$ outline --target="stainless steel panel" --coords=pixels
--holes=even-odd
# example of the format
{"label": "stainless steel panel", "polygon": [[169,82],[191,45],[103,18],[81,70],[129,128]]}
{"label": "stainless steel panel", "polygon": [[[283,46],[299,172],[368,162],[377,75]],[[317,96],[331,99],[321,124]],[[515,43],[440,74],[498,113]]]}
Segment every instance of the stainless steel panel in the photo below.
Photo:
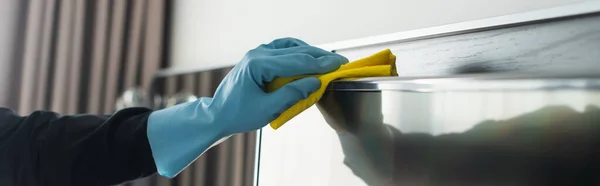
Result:
{"label": "stainless steel panel", "polygon": [[[333,82],[316,108],[311,107],[278,130],[262,129],[257,148],[256,185],[336,185],[353,186],[376,185],[599,185],[596,173],[600,172],[598,159],[599,133],[597,128],[600,100],[598,87],[600,35],[600,14],[597,2],[587,1],[567,6],[416,30],[345,41],[319,46],[356,60],[387,48],[397,56],[397,73],[404,77],[384,78],[368,78],[360,80]],[[484,77],[473,77],[472,73],[486,73]],[[497,76],[488,73],[511,72]]]}
{"label": "stainless steel panel", "polygon": [[472,78],[464,77],[444,79],[419,79],[409,80],[397,78],[372,79],[334,83],[319,102],[318,107],[330,127],[334,129],[344,154],[344,165],[368,185],[599,185],[600,166],[600,78]]}
{"label": "stainless steel panel", "polygon": [[486,72],[505,72],[512,71],[528,73],[563,72],[578,73],[582,71],[589,71],[600,72],[599,60],[600,54],[600,11],[586,16],[563,17],[559,19],[553,19],[532,23],[523,23],[486,28],[482,30],[455,32],[423,38],[413,38],[397,40],[379,40],[378,44],[346,49],[337,49],[336,52],[347,57],[352,61],[370,55],[388,47],[396,56],[396,66],[397,73],[403,76],[418,76],[449,75]]}

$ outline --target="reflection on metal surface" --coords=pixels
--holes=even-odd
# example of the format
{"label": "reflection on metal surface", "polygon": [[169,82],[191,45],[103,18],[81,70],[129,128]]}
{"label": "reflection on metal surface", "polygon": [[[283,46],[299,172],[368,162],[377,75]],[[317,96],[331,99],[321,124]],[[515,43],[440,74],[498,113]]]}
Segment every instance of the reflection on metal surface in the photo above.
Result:
{"label": "reflection on metal surface", "polygon": [[557,74],[552,74],[552,77],[540,76],[519,76],[515,74],[500,73],[497,75],[470,75],[450,77],[422,78],[381,77],[377,78],[367,78],[356,80],[334,81],[328,88],[328,90],[345,91],[368,91],[391,90],[397,91],[420,92],[457,91],[472,91],[519,90],[531,91],[532,90],[555,90],[600,89],[600,77],[580,76],[568,76],[562,77]]}
{"label": "reflection on metal surface", "polygon": [[[559,79],[549,80],[517,80],[505,81],[473,79],[469,81],[429,83],[415,83],[409,90],[402,81],[396,84],[407,89],[400,90],[392,89],[361,91],[328,90],[317,105],[329,125],[336,131],[344,153],[344,163],[354,174],[370,185],[570,185],[598,185],[600,181],[596,174],[600,171],[600,124],[600,91],[597,79],[576,80]],[[455,83],[488,87],[485,91],[466,91]],[[425,92],[410,91],[425,85],[430,91]],[[540,88],[540,81],[543,87],[562,87],[557,89]],[[442,91],[434,87],[450,87]],[[518,85],[522,83],[531,87]]]}

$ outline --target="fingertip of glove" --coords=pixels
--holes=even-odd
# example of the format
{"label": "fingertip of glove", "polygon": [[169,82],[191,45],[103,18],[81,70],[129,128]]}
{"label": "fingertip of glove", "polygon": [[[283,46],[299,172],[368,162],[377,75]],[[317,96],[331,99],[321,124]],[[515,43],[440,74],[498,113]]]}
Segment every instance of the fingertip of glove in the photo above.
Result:
{"label": "fingertip of glove", "polygon": [[296,101],[307,98],[309,94],[319,89],[321,84],[320,80],[318,78],[314,77],[306,77],[294,81],[289,83],[282,87],[281,93],[275,93],[279,96],[282,96],[288,98],[289,98],[290,94],[292,94],[297,95],[290,101]]}
{"label": "fingertip of glove", "polygon": [[297,95],[296,97],[295,95],[293,101],[297,101],[297,99],[305,99],[311,93],[319,89],[321,85],[321,81],[318,78],[310,76],[312,77],[307,77],[296,80],[288,83],[283,86],[273,93],[273,95],[277,97],[278,101],[289,99],[290,94]]}
{"label": "fingertip of glove", "polygon": [[346,63],[348,63],[348,59],[345,58],[345,57],[338,55],[329,55],[327,56],[323,56],[319,58],[320,61],[319,66],[322,68],[323,72],[321,73],[326,73],[337,69],[342,65]]}
{"label": "fingertip of glove", "polygon": [[[321,84],[320,80],[318,78],[314,77],[309,77],[303,78],[297,81],[304,81],[300,83],[306,84],[307,88],[307,90],[311,93],[319,89]],[[305,95],[306,98],[309,95]]]}
{"label": "fingertip of glove", "polygon": [[341,57],[341,63],[344,64],[349,63],[349,60],[345,57],[341,55],[337,54],[336,54],[340,59]]}

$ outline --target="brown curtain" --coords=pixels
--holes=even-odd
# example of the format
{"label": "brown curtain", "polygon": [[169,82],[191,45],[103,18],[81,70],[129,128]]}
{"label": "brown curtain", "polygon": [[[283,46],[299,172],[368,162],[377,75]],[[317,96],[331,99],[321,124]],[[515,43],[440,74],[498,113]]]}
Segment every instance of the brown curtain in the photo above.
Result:
{"label": "brown curtain", "polygon": [[[147,90],[154,74],[160,69],[168,66],[168,47],[170,1],[166,0],[4,0],[0,6],[12,6],[9,12],[1,12],[0,23],[0,55],[0,106],[15,109],[21,114],[27,114],[35,110],[50,110],[63,114],[86,113],[101,114],[114,112],[117,97],[126,89],[139,86]],[[208,152],[176,178],[168,180],[157,175],[123,184],[129,186],[252,186],[256,133],[236,135]],[[219,82],[230,69],[226,68],[186,75],[170,77],[161,84],[164,96],[168,97],[178,92],[189,92],[199,96],[212,96]]]}
{"label": "brown curtain", "polygon": [[11,98],[0,103],[0,105],[10,107],[24,114],[40,109],[56,111],[62,114],[85,113],[110,113],[114,111],[116,98],[126,88],[137,86],[147,87],[152,75],[160,68],[166,66],[165,62],[166,52],[165,41],[168,5],[166,0],[16,0],[17,9],[23,10],[13,18],[18,20],[15,28],[22,28],[15,35],[13,44],[14,56],[9,60],[1,61],[0,68],[7,67],[11,68],[10,83],[0,84],[3,91],[0,96]]}
{"label": "brown curtain", "polygon": [[[179,175],[175,178],[170,180],[157,176],[135,181],[126,186],[144,186],[148,185],[157,186],[252,186],[254,178],[254,166],[256,147],[256,138],[257,132],[235,135],[226,141],[208,151]],[[218,85],[231,68],[220,68],[222,69],[209,70],[195,73],[173,76],[161,79],[156,82],[161,88],[159,93],[161,97],[166,98],[172,97],[179,93],[188,93],[196,95],[198,97],[212,97]]]}
{"label": "brown curtain", "polygon": [[168,22],[169,5],[166,0],[6,0],[1,2],[0,6],[11,6],[12,14],[4,13],[0,21],[0,38],[10,38],[10,42],[0,42],[0,49],[8,53],[0,59],[0,74],[5,81],[0,82],[0,106],[14,109],[24,116],[35,110],[49,110],[64,114],[86,113],[95,114],[111,113],[115,111],[116,98],[127,88],[136,86],[147,87],[153,75],[161,68],[166,67],[167,50]]}

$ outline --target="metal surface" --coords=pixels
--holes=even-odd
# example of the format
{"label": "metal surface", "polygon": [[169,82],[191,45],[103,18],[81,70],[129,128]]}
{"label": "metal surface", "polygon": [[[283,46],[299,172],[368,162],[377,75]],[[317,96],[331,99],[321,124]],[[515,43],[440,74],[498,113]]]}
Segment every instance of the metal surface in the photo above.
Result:
{"label": "metal surface", "polygon": [[[386,48],[390,48],[397,57],[398,74],[408,77],[380,78],[366,78],[358,80],[333,82],[317,105],[320,114],[309,109],[276,131],[262,129],[257,160],[257,185],[293,185],[295,181],[305,185],[453,185],[508,185],[513,186],[546,185],[599,185],[597,177],[600,167],[598,159],[600,146],[600,118],[600,93],[597,49],[599,36],[600,1],[586,1],[565,6],[523,13],[338,42],[318,46],[355,60]],[[519,73],[494,75],[489,72],[519,71]],[[480,75],[459,75],[468,73],[485,73]]]}
{"label": "metal surface", "polygon": [[398,91],[421,92],[458,91],[496,91],[500,90],[523,91],[552,90],[559,90],[600,89],[600,75],[592,74],[585,75],[559,74],[544,74],[544,76],[527,74],[503,73],[495,74],[465,75],[460,75],[444,77],[390,77],[366,78],[355,80],[345,80],[335,81],[326,89],[340,91],[372,91],[389,90]]}
{"label": "metal surface", "polygon": [[[600,170],[600,163],[596,160],[600,152],[600,120],[600,79],[592,78],[513,79],[496,77],[488,79],[464,78],[430,80],[426,79],[404,80],[385,79],[354,81],[346,81],[341,89],[329,89],[318,103],[318,107],[329,126],[336,131],[344,154],[344,164],[366,183],[373,185],[390,185],[425,183],[432,185],[578,185],[597,184],[596,171]],[[374,85],[366,88],[361,85]],[[356,83],[362,86],[351,86]]]}

